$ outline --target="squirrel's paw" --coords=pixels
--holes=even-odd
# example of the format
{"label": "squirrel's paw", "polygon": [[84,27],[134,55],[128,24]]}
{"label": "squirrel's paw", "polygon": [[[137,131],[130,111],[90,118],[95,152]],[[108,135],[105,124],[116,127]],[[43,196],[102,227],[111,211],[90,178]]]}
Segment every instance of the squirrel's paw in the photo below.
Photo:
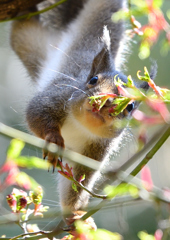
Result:
{"label": "squirrel's paw", "polygon": [[[58,145],[59,147],[64,148],[65,148],[64,141],[64,140],[60,133],[58,132],[51,132],[46,135],[45,140],[48,143],[54,143]],[[56,155],[52,153],[47,151],[48,150],[43,150],[43,158],[44,160],[47,156],[48,163],[49,161],[53,166],[53,173],[55,169],[55,167],[56,167],[59,160],[59,157],[60,157],[61,161],[62,160],[60,156]]]}
{"label": "squirrel's paw", "polygon": [[[66,224],[67,222],[68,227],[64,228],[65,231],[69,232],[74,235],[74,233],[76,230],[74,224],[75,221],[81,219],[82,216],[86,214],[86,212],[85,211],[77,210],[79,211],[74,211],[71,216],[67,217],[65,220]],[[87,228],[91,230],[97,230],[97,227],[95,223],[93,218],[91,217],[87,218],[87,219],[83,221],[83,225]]]}

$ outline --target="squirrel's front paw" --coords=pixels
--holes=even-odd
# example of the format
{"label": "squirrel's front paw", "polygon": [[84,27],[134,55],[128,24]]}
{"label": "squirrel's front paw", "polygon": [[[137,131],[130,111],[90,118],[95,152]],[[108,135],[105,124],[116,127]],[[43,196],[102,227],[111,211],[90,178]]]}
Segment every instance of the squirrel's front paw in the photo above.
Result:
{"label": "squirrel's front paw", "polygon": [[[56,132],[51,132],[46,135],[45,140],[46,141],[49,143],[54,143],[61,147],[61,148],[65,148],[64,141],[64,140],[60,133],[55,131]],[[48,150],[43,150],[43,158],[45,159],[47,156],[47,160],[53,165],[53,171],[54,173],[55,168],[57,165],[59,158],[59,156],[47,151]]]}
{"label": "squirrel's front paw", "polygon": [[[63,229],[68,232],[69,232],[74,235],[75,229],[74,222],[77,220],[81,219],[82,216],[86,214],[86,212],[85,211],[77,210],[78,211],[74,211],[70,216],[65,219],[65,223],[66,222],[68,226],[65,228]],[[91,217],[87,218],[87,219],[83,221],[83,225],[87,228],[91,230],[96,230],[97,228],[96,224],[95,223],[93,218]]]}

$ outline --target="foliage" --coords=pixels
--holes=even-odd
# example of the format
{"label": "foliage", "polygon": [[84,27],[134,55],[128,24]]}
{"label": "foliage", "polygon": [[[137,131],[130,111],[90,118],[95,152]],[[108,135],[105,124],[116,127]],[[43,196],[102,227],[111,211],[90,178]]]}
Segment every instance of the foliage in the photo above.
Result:
{"label": "foliage", "polygon": [[[143,102],[150,108],[151,112],[150,116],[146,115],[143,111],[135,109],[133,111],[133,106],[132,107],[132,114],[133,119],[130,121],[132,126],[134,125],[138,125],[140,134],[138,139],[140,144],[145,143],[147,126],[153,126],[156,124],[169,123],[170,119],[170,114],[166,105],[170,103],[170,90],[165,88],[161,88],[155,84],[153,80],[151,79],[148,71],[146,67],[144,67],[144,76],[139,75],[140,71],[138,71],[137,75],[139,80],[147,82],[148,86],[153,91],[145,92],[139,88],[135,86],[135,84],[130,76],[127,77],[127,83],[123,82],[119,77],[115,76],[114,82],[118,90],[118,94],[103,93],[96,96],[89,97],[89,104],[93,107],[92,112],[99,112],[104,105],[108,99],[112,99],[112,106],[109,110],[110,115],[116,116],[122,113],[126,114],[126,110],[129,104],[130,105],[135,105],[135,101]],[[128,123],[125,122],[128,120],[121,120],[119,126],[121,128]],[[117,123],[115,119],[115,126]]]}
{"label": "foliage", "polygon": [[11,185],[15,185],[23,188],[27,190],[36,188],[38,185],[38,183],[24,172],[20,171],[19,167],[34,168],[38,168],[46,170],[48,166],[48,164],[47,163],[43,163],[42,160],[36,157],[28,157],[22,156],[20,155],[23,148],[25,144],[21,141],[16,139],[13,139],[7,151],[7,158],[5,162],[1,168],[0,169],[0,175],[5,175],[5,179],[4,180],[0,185],[0,191],[4,190],[6,188]]}
{"label": "foliage", "polygon": [[[148,58],[150,55],[151,47],[157,42],[160,35],[164,33],[164,37],[162,41],[160,50],[162,55],[167,55],[169,51],[170,43],[170,26],[163,13],[161,9],[161,8],[163,4],[163,0],[139,0],[137,1],[133,0],[129,0],[129,8],[124,11],[120,11],[116,13],[112,16],[113,21],[117,21],[123,18],[124,19],[130,19],[131,29],[129,28],[127,31],[127,33],[132,39],[136,34],[139,38],[140,43],[139,50],[139,57],[142,59]],[[147,23],[143,25],[139,22],[141,17],[143,17],[147,18]],[[167,17],[169,21],[169,14],[170,10],[167,11]]]}

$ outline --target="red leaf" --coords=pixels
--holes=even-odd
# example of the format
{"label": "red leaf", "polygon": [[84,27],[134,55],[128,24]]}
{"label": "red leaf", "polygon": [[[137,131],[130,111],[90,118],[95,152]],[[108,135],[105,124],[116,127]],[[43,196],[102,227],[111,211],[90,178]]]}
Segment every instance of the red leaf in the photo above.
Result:
{"label": "red leaf", "polygon": [[59,173],[65,177],[70,180],[71,179],[69,174],[67,172],[63,172],[59,170],[58,171]]}

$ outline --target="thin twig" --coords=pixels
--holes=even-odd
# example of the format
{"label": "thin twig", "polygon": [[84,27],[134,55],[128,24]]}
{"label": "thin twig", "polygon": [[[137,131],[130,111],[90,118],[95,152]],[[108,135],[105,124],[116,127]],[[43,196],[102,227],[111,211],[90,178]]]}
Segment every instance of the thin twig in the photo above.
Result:
{"label": "thin twig", "polygon": [[81,188],[87,192],[93,197],[102,199],[106,199],[107,197],[107,195],[103,195],[95,194],[95,193],[91,191],[82,184],[76,180],[73,180],[73,181],[77,186]]}
{"label": "thin twig", "polygon": [[[52,238],[57,235],[63,232],[63,228],[65,224],[65,223],[61,220],[59,224],[57,226],[53,231],[43,231],[41,230],[36,232],[28,233],[24,233],[16,236],[12,238],[0,238],[0,240],[2,239],[3,240],[15,240],[19,238],[20,239],[25,239],[26,235],[29,240],[35,240],[45,238],[50,238],[48,239]],[[56,238],[55,240],[57,240]]]}
{"label": "thin twig", "polygon": [[18,235],[12,238],[9,239],[13,240],[27,236],[36,235],[38,234],[39,236],[39,234],[44,235],[45,235],[46,238],[50,232],[51,233],[50,231],[43,231],[42,230],[35,232],[25,233]]}

